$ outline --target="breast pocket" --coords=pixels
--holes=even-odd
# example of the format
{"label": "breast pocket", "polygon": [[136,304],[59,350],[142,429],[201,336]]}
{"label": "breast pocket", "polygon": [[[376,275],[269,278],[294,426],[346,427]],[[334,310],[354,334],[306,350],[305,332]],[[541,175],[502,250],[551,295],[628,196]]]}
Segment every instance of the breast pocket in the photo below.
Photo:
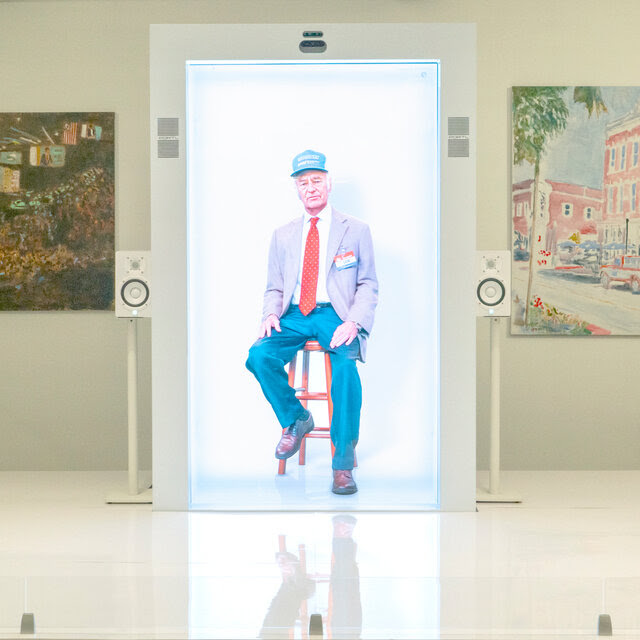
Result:
{"label": "breast pocket", "polygon": [[355,269],[358,264],[358,258],[356,252],[352,250],[343,250],[338,253],[333,259],[334,265],[337,271],[344,271],[350,269]]}

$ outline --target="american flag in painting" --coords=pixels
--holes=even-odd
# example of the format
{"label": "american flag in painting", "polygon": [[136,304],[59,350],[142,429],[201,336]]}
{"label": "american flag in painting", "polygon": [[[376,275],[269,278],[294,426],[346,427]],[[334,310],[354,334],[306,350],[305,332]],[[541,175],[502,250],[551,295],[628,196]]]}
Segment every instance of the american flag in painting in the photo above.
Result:
{"label": "american flag in painting", "polygon": [[73,145],[77,145],[78,126],[78,122],[68,122],[64,124],[63,139],[63,144]]}

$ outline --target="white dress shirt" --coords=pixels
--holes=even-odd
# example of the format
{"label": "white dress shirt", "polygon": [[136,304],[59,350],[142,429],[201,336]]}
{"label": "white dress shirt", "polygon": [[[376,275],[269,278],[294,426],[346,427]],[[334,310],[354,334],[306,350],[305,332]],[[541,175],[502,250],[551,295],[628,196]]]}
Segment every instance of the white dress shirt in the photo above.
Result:
{"label": "white dress shirt", "polygon": [[[316,294],[316,302],[324,303],[330,302],[326,287],[326,265],[328,241],[330,230],[332,214],[331,204],[327,204],[323,210],[318,215],[317,227],[319,234],[319,270]],[[304,261],[304,255],[307,237],[311,225],[310,222],[311,216],[305,211],[304,215],[303,226],[300,264],[296,286],[293,293],[292,299],[292,303],[298,305],[300,300],[302,274]]]}

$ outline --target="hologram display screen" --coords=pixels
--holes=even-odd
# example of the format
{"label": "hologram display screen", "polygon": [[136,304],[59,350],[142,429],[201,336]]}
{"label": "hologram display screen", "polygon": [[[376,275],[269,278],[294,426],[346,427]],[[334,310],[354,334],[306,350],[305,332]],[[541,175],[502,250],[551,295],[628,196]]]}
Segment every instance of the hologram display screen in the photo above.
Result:
{"label": "hologram display screen", "polygon": [[[280,62],[200,61],[187,64],[188,279],[190,501],[192,508],[241,509],[427,508],[438,503],[439,375],[439,64],[433,61],[367,62],[342,61],[315,63]],[[332,179],[331,204],[335,209],[365,221],[372,231],[380,298],[364,364],[358,363],[363,389],[360,440],[356,450],[358,493],[352,496],[331,495],[331,455],[328,443],[318,438],[307,442],[307,465],[299,466],[297,455],[287,461],[287,474],[278,477],[274,449],[282,430],[245,361],[261,320],[269,244],[274,229],[304,213],[290,174],[293,156],[307,148],[324,152]],[[324,375],[322,361],[311,356],[311,386],[323,391]],[[309,402],[317,426],[328,426],[326,404]]]}

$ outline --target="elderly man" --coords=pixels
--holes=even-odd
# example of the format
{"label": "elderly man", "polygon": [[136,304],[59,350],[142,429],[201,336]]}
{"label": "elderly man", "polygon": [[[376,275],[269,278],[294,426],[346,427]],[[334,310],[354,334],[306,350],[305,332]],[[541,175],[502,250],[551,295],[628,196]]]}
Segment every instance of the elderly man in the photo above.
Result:
{"label": "elderly man", "polygon": [[356,359],[364,362],[366,341],[372,327],[378,292],[371,233],[365,223],[335,210],[328,202],[332,181],[325,167],[326,159],[322,153],[307,149],[294,158],[292,176],[304,210],[303,215],[274,232],[270,246],[267,285],[264,297],[263,318],[258,338],[249,351],[247,367],[257,378],[284,431],[276,449],[276,459],[287,459],[297,452],[304,436],[314,429],[313,418],[296,397],[288,382],[284,366],[309,339],[316,339],[330,354],[333,374],[331,392],[334,407],[330,433],[334,446],[332,491],[337,494],[352,494],[358,490],[352,475],[355,446],[358,440],[362,394]]}

